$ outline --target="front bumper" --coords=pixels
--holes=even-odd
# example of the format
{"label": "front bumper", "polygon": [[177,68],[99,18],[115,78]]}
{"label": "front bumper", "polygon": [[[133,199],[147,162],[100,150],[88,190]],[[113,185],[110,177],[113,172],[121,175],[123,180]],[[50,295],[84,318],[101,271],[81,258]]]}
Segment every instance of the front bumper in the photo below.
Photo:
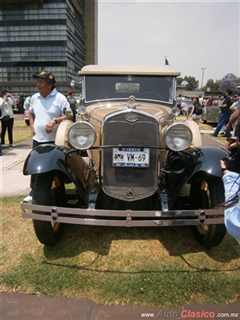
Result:
{"label": "front bumper", "polygon": [[[179,226],[203,225],[204,224],[210,225],[211,224],[224,224],[224,213],[223,209],[193,210],[146,211],[117,210],[85,209],[38,205],[34,204],[29,204],[21,202],[22,216],[25,218],[44,221],[83,225],[104,226],[129,227]],[[32,213],[31,210],[37,211],[37,213]]]}

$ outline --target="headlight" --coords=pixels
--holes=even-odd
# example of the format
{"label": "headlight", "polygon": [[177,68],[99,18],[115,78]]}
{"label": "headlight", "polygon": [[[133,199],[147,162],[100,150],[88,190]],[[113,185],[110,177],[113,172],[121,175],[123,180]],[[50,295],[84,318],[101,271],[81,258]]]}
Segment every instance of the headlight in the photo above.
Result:
{"label": "headlight", "polygon": [[83,122],[77,122],[72,125],[69,130],[68,137],[69,139],[69,143],[74,147],[78,149],[83,150],[87,149],[91,147],[95,141],[96,137],[95,129],[94,128],[90,123],[82,121]]}
{"label": "headlight", "polygon": [[182,123],[174,123],[166,129],[165,135],[164,140],[165,138],[165,142],[169,149],[176,151],[180,151],[185,149],[188,148],[191,143],[192,139],[192,133],[188,126]]}

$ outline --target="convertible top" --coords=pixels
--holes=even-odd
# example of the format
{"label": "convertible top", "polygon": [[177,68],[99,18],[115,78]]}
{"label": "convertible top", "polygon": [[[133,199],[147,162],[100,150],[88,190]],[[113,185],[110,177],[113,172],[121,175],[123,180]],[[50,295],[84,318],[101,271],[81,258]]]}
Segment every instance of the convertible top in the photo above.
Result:
{"label": "convertible top", "polygon": [[82,68],[78,73],[80,76],[87,75],[152,75],[173,76],[179,76],[180,72],[177,71],[167,65],[87,65]]}

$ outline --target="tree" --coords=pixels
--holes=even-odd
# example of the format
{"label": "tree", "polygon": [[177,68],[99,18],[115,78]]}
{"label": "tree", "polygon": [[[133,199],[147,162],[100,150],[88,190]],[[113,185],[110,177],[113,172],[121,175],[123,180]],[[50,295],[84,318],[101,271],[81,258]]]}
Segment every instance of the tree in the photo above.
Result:
{"label": "tree", "polygon": [[179,87],[184,79],[182,77],[178,77],[177,80],[177,84]]}
{"label": "tree", "polygon": [[213,92],[217,92],[215,93],[219,92],[219,88],[221,80],[218,80],[214,81],[213,79],[209,79],[206,83],[206,87],[205,85],[202,89],[206,92],[207,91]]}
{"label": "tree", "polygon": [[230,73],[223,77],[220,83],[219,90],[223,93],[227,92],[225,91],[227,90],[231,90],[233,94],[239,93],[239,88],[237,88],[238,85],[237,80],[238,80],[236,76]]}
{"label": "tree", "polygon": [[188,82],[187,90],[192,91],[196,90],[197,89],[199,85],[199,81],[194,78],[196,77],[186,76],[185,75],[184,80]]}
{"label": "tree", "polygon": [[180,78],[182,77],[177,78],[177,85],[179,85],[180,86],[183,81],[186,81],[188,84],[186,88],[187,90],[192,91],[193,91],[198,88],[199,83],[198,79],[197,81],[194,77],[188,76],[183,77],[185,78]]}

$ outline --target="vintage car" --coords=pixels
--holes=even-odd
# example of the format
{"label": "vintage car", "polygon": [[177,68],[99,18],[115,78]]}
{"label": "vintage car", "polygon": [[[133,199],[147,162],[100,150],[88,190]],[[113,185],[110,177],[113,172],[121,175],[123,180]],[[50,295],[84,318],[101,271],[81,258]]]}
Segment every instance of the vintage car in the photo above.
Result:
{"label": "vintage car", "polygon": [[221,111],[219,107],[223,100],[223,98],[209,98],[206,103],[206,104],[203,108],[201,120],[204,123],[208,123],[206,122],[213,123],[218,123],[220,117]]}
{"label": "vintage car", "polygon": [[[53,245],[58,241],[64,224],[74,224],[98,226],[137,227],[157,227],[192,226],[195,237],[201,244],[207,247],[216,246],[224,239],[225,232],[223,207],[218,205],[224,202],[224,191],[219,161],[227,155],[226,150],[213,146],[203,146],[199,129],[195,122],[188,120],[181,122],[175,120],[180,111],[174,105],[176,78],[180,73],[168,66],[112,66],[90,65],[83,67],[79,73],[82,89],[77,122],[65,121],[60,124],[57,133],[55,143],[38,146],[28,155],[23,168],[24,175],[36,174],[32,203],[21,203],[23,217],[33,219],[33,225],[37,237],[42,244]],[[173,228],[168,232],[175,232]]]}

